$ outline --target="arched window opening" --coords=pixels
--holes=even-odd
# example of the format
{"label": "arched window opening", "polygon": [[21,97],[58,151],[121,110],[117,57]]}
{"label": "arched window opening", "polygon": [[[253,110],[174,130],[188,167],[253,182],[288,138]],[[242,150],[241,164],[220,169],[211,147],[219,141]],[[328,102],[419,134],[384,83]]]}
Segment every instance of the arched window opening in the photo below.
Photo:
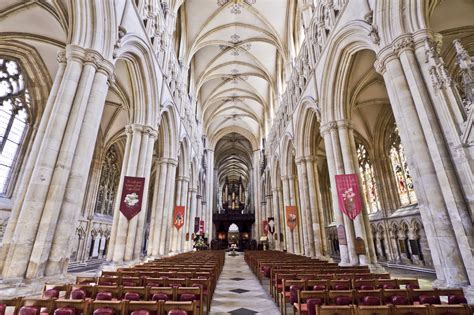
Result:
{"label": "arched window opening", "polygon": [[374,173],[373,167],[366,147],[362,144],[357,144],[357,154],[362,183],[362,190],[364,199],[367,209],[369,213],[373,213],[380,210],[380,202],[377,190]]}
{"label": "arched window opening", "polygon": [[28,115],[31,101],[23,74],[19,64],[15,61],[0,57],[0,195],[4,196],[7,195],[9,185],[14,173],[15,165],[19,159],[18,157],[26,132],[28,124]]}
{"label": "arched window opening", "polygon": [[105,156],[103,164],[102,169],[96,203],[95,209],[95,213],[99,214],[108,215],[113,215],[113,207],[120,176],[119,166],[117,162],[118,159],[116,149],[114,144],[108,150]]}
{"label": "arched window opening", "polygon": [[395,177],[399,197],[401,206],[407,206],[412,205],[417,203],[417,199],[412,178],[409,171],[403,147],[400,138],[398,128],[396,125],[393,131],[389,137],[389,155],[393,173]]}

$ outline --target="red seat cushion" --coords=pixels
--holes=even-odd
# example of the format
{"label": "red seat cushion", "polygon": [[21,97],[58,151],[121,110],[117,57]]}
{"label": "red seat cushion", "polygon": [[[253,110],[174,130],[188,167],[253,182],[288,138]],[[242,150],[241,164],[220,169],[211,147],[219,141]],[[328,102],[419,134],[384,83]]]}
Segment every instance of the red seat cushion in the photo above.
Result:
{"label": "red seat cushion", "polygon": [[40,313],[40,308],[35,306],[25,306],[21,307],[18,313],[18,315],[39,315]]}
{"label": "red seat cushion", "polygon": [[187,312],[183,310],[176,309],[174,310],[167,311],[169,312],[166,314],[171,315],[187,315]]}
{"label": "red seat cushion", "polygon": [[6,304],[0,304],[0,315],[5,315],[6,307],[7,307]]}
{"label": "red seat cushion", "polygon": [[132,314],[129,315],[150,315],[150,312],[147,310],[136,310],[130,313]]}
{"label": "red seat cushion", "polygon": [[181,294],[179,298],[179,301],[194,301],[198,299],[199,298],[196,295],[192,294],[183,293],[185,294]]}
{"label": "red seat cushion", "polygon": [[102,291],[102,292],[97,293],[96,298],[94,299],[104,301],[108,301],[112,300],[113,297],[111,292]]}
{"label": "red seat cushion", "polygon": [[448,297],[448,304],[467,304],[467,299],[463,296],[455,295],[451,295],[449,296]]}
{"label": "red seat cushion", "polygon": [[71,299],[81,299],[81,300],[86,298],[86,296],[87,296],[85,291],[81,289],[76,289],[72,291],[70,295]]}
{"label": "red seat cushion", "polygon": [[111,315],[115,314],[115,310],[109,307],[99,307],[101,308],[97,308],[93,313],[93,315]]}
{"label": "red seat cushion", "polygon": [[420,295],[419,298],[420,304],[441,304],[439,297],[431,295]]}
{"label": "red seat cushion", "polygon": [[124,294],[124,298],[125,300],[134,301],[139,301],[141,298],[139,293],[135,292],[127,292]]}
{"label": "red seat cushion", "polygon": [[74,315],[76,314],[76,310],[74,308],[70,307],[61,307],[63,308],[59,308],[54,311],[54,315]]}
{"label": "red seat cushion", "polygon": [[326,290],[326,286],[324,285],[314,285],[313,288],[314,291],[324,291]]}
{"label": "red seat cushion", "polygon": [[406,287],[408,289],[420,289],[419,285],[415,284],[407,284]]}
{"label": "red seat cushion", "polygon": [[309,298],[311,299],[307,299],[306,303],[307,307],[307,314],[310,315],[316,315],[316,306],[319,306],[323,304],[324,302],[324,300],[320,298]]}
{"label": "red seat cushion", "polygon": [[409,305],[409,301],[406,296],[398,295],[393,295],[391,298],[390,302],[394,305]]}
{"label": "red seat cushion", "polygon": [[167,294],[163,293],[154,293],[152,297],[152,301],[157,301],[161,300],[163,301],[167,301],[169,300],[169,296]]}
{"label": "red seat cushion", "polygon": [[335,304],[343,306],[344,305],[348,305],[352,304],[352,298],[349,296],[337,296],[335,300]]}
{"label": "red seat cushion", "polygon": [[367,306],[371,306],[380,305],[381,303],[380,298],[376,296],[364,296],[362,299],[362,301],[363,305]]}
{"label": "red seat cushion", "polygon": [[59,298],[59,295],[60,291],[54,288],[53,289],[49,289],[45,291],[44,290],[43,297],[48,299],[55,298]]}
{"label": "red seat cushion", "polygon": [[289,302],[292,304],[297,303],[297,301],[298,291],[302,289],[301,286],[296,285],[292,285],[291,287],[290,285],[290,297]]}
{"label": "red seat cushion", "polygon": [[399,289],[399,287],[393,284],[384,284],[383,287],[383,289]]}

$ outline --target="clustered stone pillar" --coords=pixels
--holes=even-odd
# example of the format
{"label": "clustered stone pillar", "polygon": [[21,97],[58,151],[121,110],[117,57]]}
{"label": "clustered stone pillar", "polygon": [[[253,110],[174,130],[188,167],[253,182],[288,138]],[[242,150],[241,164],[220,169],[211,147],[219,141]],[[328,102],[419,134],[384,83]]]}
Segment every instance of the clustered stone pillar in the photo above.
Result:
{"label": "clustered stone pillar", "polygon": [[304,156],[296,159],[297,168],[298,172],[298,178],[302,181],[298,183],[301,199],[301,213],[303,217],[301,221],[304,226],[303,232],[304,236],[303,238],[304,242],[304,253],[306,256],[315,257],[315,249],[313,225],[313,218],[311,208],[311,203],[310,201],[307,171],[305,159]]}
{"label": "clustered stone pillar", "polygon": [[127,140],[118,192],[122,191],[125,176],[145,177],[145,182],[144,191],[140,213],[128,221],[126,217],[120,212],[121,194],[117,194],[114,211],[114,217],[111,237],[109,245],[108,259],[118,264],[126,261],[139,260],[141,252],[141,245],[143,241],[145,217],[147,208],[149,179],[151,170],[151,164],[156,133],[151,127],[137,124],[133,124],[126,127]]}
{"label": "clustered stone pillar", "polygon": [[203,218],[200,219],[205,221],[205,227],[204,231],[206,236],[210,239],[214,238],[213,237],[212,230],[213,220],[212,222],[213,214],[213,200],[215,191],[214,182],[215,177],[214,160],[214,150],[207,150],[208,154],[207,169],[208,173],[206,177],[207,179],[207,194],[205,204],[203,204]]}
{"label": "clustered stone pillar", "polygon": [[25,175],[20,186],[20,192],[10,218],[4,238],[0,259],[3,279],[34,278],[65,273],[68,263],[70,247],[68,242],[75,231],[63,228],[71,226],[66,222],[73,222],[80,210],[79,203],[72,202],[67,198],[83,196],[85,188],[84,179],[91,162],[95,136],[98,130],[108,88],[107,84],[113,73],[113,66],[96,51],[69,44],[58,56],[59,68],[31,151],[25,169]]}
{"label": "clustered stone pillar", "polygon": [[473,238],[472,223],[468,217],[465,202],[461,199],[462,194],[450,160],[447,145],[443,139],[440,124],[429,98],[426,97],[426,86],[418,84],[423,81],[419,63],[414,52],[415,44],[410,37],[401,37],[394,42],[392,51],[387,51],[385,55],[379,56],[376,69],[383,75],[402,142],[406,153],[409,166],[412,171],[419,203],[419,207],[438,280],[437,285],[465,285],[474,282],[473,259],[470,247]]}
{"label": "clustered stone pillar", "polygon": [[[330,122],[322,126],[321,131],[325,143],[329,174],[331,185],[334,214],[337,227],[341,260],[340,265],[352,265],[373,263],[367,259],[367,255],[358,255],[356,252],[356,237],[360,237],[364,241],[364,245],[366,252],[370,251],[369,246],[373,246],[373,242],[368,242],[362,218],[363,213],[358,216],[353,222],[340,211],[336,186],[335,176],[339,174],[348,174],[356,172],[354,157],[351,144],[350,135],[348,131],[349,126],[346,121],[338,122]],[[362,212],[366,211],[364,206]]]}
{"label": "clustered stone pillar", "polygon": [[280,245],[282,240],[280,239],[282,228],[282,223],[280,220],[280,213],[284,210],[280,208],[279,196],[279,192],[277,187],[275,181],[280,181],[280,179],[275,179],[277,180],[272,180],[272,187],[273,209],[273,214],[275,222],[274,233],[273,238],[274,240],[275,238],[274,245],[275,250],[281,250],[281,245]]}
{"label": "clustered stone pillar", "polygon": [[192,236],[194,232],[194,226],[197,208],[197,199],[196,195],[197,193],[197,189],[192,187],[190,187],[188,191],[188,206],[189,210],[187,211],[186,212],[186,222],[185,220],[186,228],[185,233],[188,237],[188,238],[187,242],[185,239],[184,250],[191,250],[193,247],[193,240]]}

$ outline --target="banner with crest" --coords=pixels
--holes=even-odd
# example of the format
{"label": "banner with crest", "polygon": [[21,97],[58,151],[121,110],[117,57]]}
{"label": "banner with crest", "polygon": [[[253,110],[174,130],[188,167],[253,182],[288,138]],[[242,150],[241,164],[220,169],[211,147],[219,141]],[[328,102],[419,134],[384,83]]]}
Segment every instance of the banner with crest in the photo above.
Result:
{"label": "banner with crest", "polygon": [[353,220],[361,213],[362,209],[362,202],[359,187],[359,183],[357,174],[346,174],[342,175],[336,175],[336,185],[340,210],[352,220]]}

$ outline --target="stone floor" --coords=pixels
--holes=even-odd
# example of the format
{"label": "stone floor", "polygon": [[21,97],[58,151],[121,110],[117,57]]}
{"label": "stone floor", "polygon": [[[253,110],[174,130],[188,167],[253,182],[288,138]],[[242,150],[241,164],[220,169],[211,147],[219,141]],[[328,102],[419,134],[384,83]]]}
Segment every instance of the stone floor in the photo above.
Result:
{"label": "stone floor", "polygon": [[278,308],[247,265],[244,260],[243,253],[239,253],[238,256],[232,257],[227,254],[223,270],[218,281],[211,304],[210,315],[222,315],[226,314],[239,315],[251,315],[255,314],[272,315],[276,315],[280,314]]}

